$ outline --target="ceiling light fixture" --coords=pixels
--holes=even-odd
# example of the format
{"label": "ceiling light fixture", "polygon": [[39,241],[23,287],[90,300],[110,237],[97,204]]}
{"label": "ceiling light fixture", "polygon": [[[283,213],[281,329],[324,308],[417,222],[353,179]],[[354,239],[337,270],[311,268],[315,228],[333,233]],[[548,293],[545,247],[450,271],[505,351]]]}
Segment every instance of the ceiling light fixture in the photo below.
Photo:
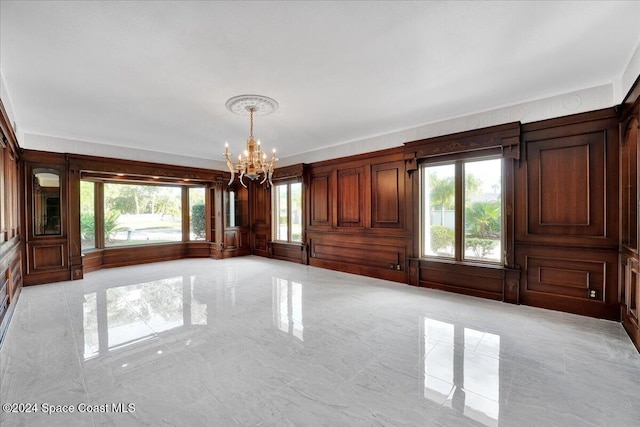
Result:
{"label": "ceiling light fixture", "polygon": [[275,154],[277,150],[273,149],[270,161],[267,160],[267,154],[261,150],[261,144],[260,140],[255,140],[253,132],[253,121],[254,115],[267,115],[277,110],[279,105],[275,100],[261,95],[242,95],[231,98],[224,104],[232,112],[236,114],[250,116],[250,134],[247,140],[244,152],[238,155],[238,161],[235,165],[231,159],[231,154],[228,148],[228,143],[225,142],[225,154],[227,165],[231,173],[229,185],[233,182],[236,173],[239,173],[239,181],[246,189],[247,185],[243,182],[243,177],[246,176],[251,180],[255,180],[263,174],[263,178],[260,184],[267,182],[267,185],[273,185],[272,181],[272,177],[277,159]]}

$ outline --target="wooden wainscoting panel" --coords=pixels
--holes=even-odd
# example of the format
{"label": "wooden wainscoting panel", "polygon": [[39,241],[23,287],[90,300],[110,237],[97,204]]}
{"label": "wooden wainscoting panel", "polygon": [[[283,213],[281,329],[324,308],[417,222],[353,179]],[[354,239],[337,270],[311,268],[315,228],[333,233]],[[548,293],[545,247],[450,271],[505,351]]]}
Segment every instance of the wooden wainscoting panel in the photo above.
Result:
{"label": "wooden wainscoting panel", "polygon": [[364,265],[378,268],[391,269],[391,265],[398,265],[401,257],[404,258],[404,247],[378,245],[374,247],[364,244],[358,244],[327,240],[323,241],[313,240],[311,248],[313,258],[327,260],[352,263],[360,265]]}
{"label": "wooden wainscoting panel", "polygon": [[30,255],[29,272],[36,272],[40,270],[66,268],[66,243],[36,244],[31,243],[27,245],[30,249],[29,253]]}
{"label": "wooden wainscoting panel", "polygon": [[254,245],[253,249],[256,251],[267,251],[268,249],[268,243],[269,237],[267,234],[261,233],[257,233],[257,231],[254,235]]}
{"label": "wooden wainscoting panel", "polygon": [[269,251],[268,243],[271,232],[271,190],[265,185],[261,185],[256,182],[252,182],[250,188],[250,198],[251,202],[250,211],[250,217],[251,231],[250,236],[251,240],[250,245],[251,249],[251,253],[255,255],[269,257]]}
{"label": "wooden wainscoting panel", "polygon": [[234,229],[230,230],[224,230],[224,250],[231,249],[236,249],[241,246],[239,240],[239,231]]}
{"label": "wooden wainscoting panel", "polygon": [[423,260],[419,260],[419,286],[445,290],[463,294],[498,300],[502,300],[504,286],[505,270],[497,267],[476,265],[469,265],[457,263],[450,263],[439,261]]}
{"label": "wooden wainscoting panel", "polygon": [[357,237],[335,233],[318,234],[312,233],[309,239],[309,264],[314,266],[358,274],[406,283],[407,279],[406,266],[407,260],[406,256],[411,244],[410,239],[402,238],[389,238],[378,236],[361,235]]}
{"label": "wooden wainscoting panel", "polygon": [[206,241],[193,241],[185,243],[186,247],[186,256],[190,258],[206,258],[210,256],[210,243]]}
{"label": "wooden wainscoting panel", "polygon": [[553,294],[578,298],[589,298],[589,292],[594,289],[599,300],[603,299],[604,279],[606,263],[601,261],[584,261],[550,258],[546,257],[528,256],[527,261],[527,291]]}
{"label": "wooden wainscoting panel", "polygon": [[252,185],[251,189],[253,206],[254,209],[251,210],[252,218],[251,224],[254,226],[258,225],[263,226],[268,226],[269,222],[270,202],[271,204],[270,195],[270,190],[265,185],[261,185]]}
{"label": "wooden wainscoting panel", "polygon": [[309,202],[310,200],[310,222],[311,226],[331,226],[331,197],[330,172],[326,172],[321,174],[316,174],[311,176],[310,191]]}
{"label": "wooden wainscoting panel", "polygon": [[337,225],[340,227],[364,227],[364,167],[337,170],[337,193],[338,221]]}
{"label": "wooden wainscoting panel", "polygon": [[103,268],[103,256],[104,250],[100,249],[87,252],[83,254],[83,261],[82,265],[84,274],[99,270]]}
{"label": "wooden wainscoting panel", "polygon": [[172,243],[168,244],[161,244],[130,247],[123,247],[104,249],[102,257],[102,267],[105,268],[139,264],[171,260],[185,258],[187,253],[187,248],[185,243]]}
{"label": "wooden wainscoting panel", "polygon": [[250,231],[244,228],[240,229],[238,234],[239,236],[239,248],[249,248],[250,246]]}
{"label": "wooden wainscoting panel", "polygon": [[405,203],[404,196],[405,190],[404,167],[404,162],[391,162],[393,163],[375,164],[371,166],[371,228],[392,228],[401,229],[405,228]]}
{"label": "wooden wainscoting panel", "polygon": [[533,234],[560,234],[604,237],[605,233],[605,184],[606,132],[597,132],[589,134],[531,142],[528,148],[529,175],[528,180],[529,190],[528,233]]}
{"label": "wooden wainscoting panel", "polygon": [[611,249],[618,246],[619,240],[619,141],[618,116],[613,108],[581,114],[522,125],[523,156],[517,167],[515,177],[515,246],[522,244],[540,244],[558,247],[577,247]]}
{"label": "wooden wainscoting panel", "polygon": [[617,251],[533,246],[519,246],[516,252],[517,263],[522,266],[523,273],[520,284],[520,295],[522,303],[535,306],[597,317],[612,319],[619,319],[618,290],[618,261]]}
{"label": "wooden wainscoting panel", "polygon": [[303,257],[303,246],[300,244],[296,244],[277,242],[271,242],[271,254],[272,258],[287,261],[298,263],[305,263]]}

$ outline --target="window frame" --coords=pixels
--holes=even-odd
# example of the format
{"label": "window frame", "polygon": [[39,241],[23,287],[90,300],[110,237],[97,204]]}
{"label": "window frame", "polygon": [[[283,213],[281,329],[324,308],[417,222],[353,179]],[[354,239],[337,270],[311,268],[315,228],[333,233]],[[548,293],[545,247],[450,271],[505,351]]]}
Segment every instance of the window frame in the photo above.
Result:
{"label": "window frame", "polygon": [[[292,195],[291,186],[295,184],[300,185],[301,201],[300,208],[301,212],[303,208],[302,202],[303,198],[303,184],[298,180],[289,180],[291,181],[286,181],[275,183],[271,192],[271,203],[272,241],[277,243],[296,244],[302,244],[303,240],[303,224],[301,219],[301,224],[300,240],[293,240],[292,237],[293,230],[292,223]],[[279,223],[279,213],[276,208],[277,204],[276,200],[278,192],[275,190],[279,187],[286,187],[287,201],[287,240],[276,239]]]}
{"label": "window frame", "polygon": [[[419,240],[419,257],[430,261],[451,262],[465,264],[479,264],[485,266],[503,267],[507,265],[505,251],[507,240],[505,205],[506,194],[505,175],[505,159],[502,153],[493,153],[489,152],[479,155],[475,153],[459,153],[451,155],[433,158],[425,158],[418,164],[419,172]],[[484,160],[500,160],[501,169],[500,210],[500,243],[499,260],[486,260],[471,258],[465,258],[465,241],[466,237],[465,216],[465,183],[464,164]],[[428,167],[454,165],[454,203],[455,207],[454,250],[453,256],[449,257],[425,254],[425,213],[426,204],[424,187],[425,181],[425,171]]]}
{"label": "window frame", "polygon": [[[201,243],[210,241],[209,231],[205,225],[205,238],[197,240],[190,239],[191,227],[191,218],[189,194],[189,189],[194,188],[204,188],[205,194],[205,223],[206,225],[206,211],[208,202],[206,197],[207,187],[204,183],[185,184],[161,181],[162,182],[155,182],[139,180],[117,179],[103,179],[88,174],[80,178],[80,182],[91,182],[94,186],[94,209],[95,247],[91,248],[81,249],[81,253],[89,253],[94,251],[98,251],[127,248],[137,248],[156,245],[167,245],[189,243]],[[181,226],[182,238],[178,241],[152,241],[143,244],[107,246],[105,241],[104,232],[105,199],[104,188],[104,184],[136,185],[160,187],[176,187],[181,189]]]}

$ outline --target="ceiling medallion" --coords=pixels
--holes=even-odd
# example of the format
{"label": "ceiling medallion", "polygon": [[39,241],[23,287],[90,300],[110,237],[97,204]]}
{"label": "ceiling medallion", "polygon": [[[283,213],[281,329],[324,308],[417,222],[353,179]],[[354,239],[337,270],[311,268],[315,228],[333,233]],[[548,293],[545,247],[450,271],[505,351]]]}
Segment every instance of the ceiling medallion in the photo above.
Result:
{"label": "ceiling medallion", "polygon": [[231,159],[231,154],[228,149],[228,143],[225,142],[225,156],[227,165],[231,173],[229,185],[233,182],[236,173],[239,173],[239,182],[246,188],[243,178],[245,176],[252,180],[256,180],[263,174],[263,178],[260,184],[267,182],[267,185],[273,185],[272,181],[272,177],[275,167],[275,163],[278,159],[275,156],[276,150],[273,148],[271,160],[267,161],[267,154],[261,150],[261,141],[254,139],[253,128],[254,125],[253,120],[254,116],[264,116],[276,111],[279,105],[274,99],[259,95],[241,95],[229,99],[225,104],[230,111],[236,114],[250,116],[250,134],[247,140],[244,152],[238,155],[238,160],[235,165]]}

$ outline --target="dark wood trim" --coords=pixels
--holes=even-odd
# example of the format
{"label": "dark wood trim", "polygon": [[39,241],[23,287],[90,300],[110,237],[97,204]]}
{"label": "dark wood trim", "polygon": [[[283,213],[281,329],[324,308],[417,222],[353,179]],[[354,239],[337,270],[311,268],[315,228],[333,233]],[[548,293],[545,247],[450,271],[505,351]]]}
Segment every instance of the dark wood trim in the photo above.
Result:
{"label": "dark wood trim", "polygon": [[188,187],[181,187],[181,203],[183,215],[182,213],[181,217],[182,239],[183,242],[188,242],[190,238],[190,217],[191,213],[189,207],[189,200]]}
{"label": "dark wood trim", "polygon": [[584,124],[588,127],[593,122],[610,119],[619,120],[619,115],[615,107],[608,108],[582,113],[578,113],[561,117],[522,124],[522,133],[536,131],[546,130],[550,131],[554,128],[559,127],[565,127],[569,125],[579,125]]}
{"label": "dark wood trim", "polygon": [[403,147],[396,147],[392,148],[386,149],[350,156],[321,161],[306,165],[315,169],[320,170],[327,167],[332,169],[336,164],[347,163],[359,163],[370,160],[375,159],[385,158],[389,161],[394,160],[399,156],[401,158],[403,151]]}
{"label": "dark wood trim", "polygon": [[4,138],[0,138],[1,143],[4,147],[9,149],[13,158],[20,161],[20,149],[17,138],[3,103],[0,98],[0,130]]}
{"label": "dark wood trim", "polygon": [[506,153],[504,157],[519,158],[520,136],[520,122],[514,122],[506,124],[431,138],[404,143],[404,151],[405,159],[419,159],[459,153],[467,153],[477,151],[481,151],[499,147]]}
{"label": "dark wood trim", "polygon": [[[94,217],[96,224],[104,224],[104,184],[100,182],[94,182]],[[105,234],[96,230],[95,243],[96,248],[105,248]]]}
{"label": "dark wood trim", "polygon": [[[115,174],[120,173],[126,175],[121,179],[128,180],[139,178],[157,177],[204,182],[208,182],[222,180],[224,173],[220,171],[205,169],[155,163],[112,158],[107,158],[73,154],[66,154],[69,163],[69,167],[82,171],[89,176],[93,173],[98,177],[102,174],[107,174],[114,179],[119,179]],[[180,182],[182,186],[186,182]]]}
{"label": "dark wood trim", "polygon": [[630,115],[634,115],[634,111],[637,111],[638,107],[640,103],[640,74],[634,82],[628,92],[621,104],[616,107],[616,111],[620,114],[621,122],[624,122]]}
{"label": "dark wood trim", "polygon": [[301,181],[304,175],[305,164],[300,163],[293,165],[275,169],[272,179],[273,183],[284,181],[294,180]]}

